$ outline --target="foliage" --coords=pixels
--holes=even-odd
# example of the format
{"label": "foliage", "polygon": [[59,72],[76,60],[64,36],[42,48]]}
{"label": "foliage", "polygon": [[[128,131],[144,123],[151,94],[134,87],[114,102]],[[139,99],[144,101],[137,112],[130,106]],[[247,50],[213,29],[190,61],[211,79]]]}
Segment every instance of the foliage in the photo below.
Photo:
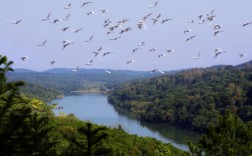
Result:
{"label": "foliage", "polygon": [[25,84],[22,82],[14,82],[8,83],[5,76],[7,71],[14,71],[10,66],[14,63],[12,61],[8,62],[7,57],[3,56],[0,56],[0,145],[1,149],[0,151],[0,155],[36,155],[53,154],[53,150],[52,150],[54,143],[49,141],[49,133],[52,127],[48,127],[48,123],[49,119],[44,113],[39,114],[29,106],[30,100],[22,98],[19,93],[19,87]]}
{"label": "foliage", "polygon": [[219,67],[215,67],[203,69],[193,69],[185,71],[172,75],[166,75],[158,77],[115,86],[113,91],[109,97],[109,100],[113,105],[121,107],[137,114],[141,120],[145,121],[158,123],[162,122],[177,125],[181,127],[198,131],[205,131],[208,124],[212,124],[216,125],[218,122],[218,116],[224,113],[227,108],[231,110],[232,113],[235,113],[245,121],[249,121],[252,120],[252,69],[249,65],[243,68],[230,66],[221,66]]}
{"label": "foliage", "polygon": [[243,156],[247,155],[247,156],[252,154],[252,124],[251,122],[245,123],[238,117],[231,114],[230,110],[228,110],[224,116],[220,116],[219,119],[219,123],[215,128],[213,125],[209,125],[207,134],[202,137],[199,141],[197,145],[193,145],[190,141],[189,143],[190,153],[193,156],[204,156],[202,155],[209,156]]}

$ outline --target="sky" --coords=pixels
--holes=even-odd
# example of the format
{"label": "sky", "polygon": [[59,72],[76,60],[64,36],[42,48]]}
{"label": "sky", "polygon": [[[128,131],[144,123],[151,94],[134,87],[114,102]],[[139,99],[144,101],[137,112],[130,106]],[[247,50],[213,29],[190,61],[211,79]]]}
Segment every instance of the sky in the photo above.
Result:
{"label": "sky", "polygon": [[[74,68],[78,65],[80,68],[95,69],[149,70],[156,69],[165,71],[198,67],[209,67],[215,65],[237,65],[248,61],[252,59],[252,24],[242,27],[243,24],[252,22],[252,0],[246,0],[241,1],[235,0],[159,0],[155,8],[150,6],[158,1],[152,0],[90,0],[90,3],[81,8],[83,3],[88,1],[78,0],[0,0],[0,55],[4,55],[14,62],[13,68],[24,68],[39,71],[46,70],[52,68]],[[114,26],[124,19],[129,21],[122,24],[111,33],[108,36],[109,28]],[[137,25],[147,14],[152,14],[143,22],[146,28],[138,29]],[[214,18],[212,22],[206,20],[203,24],[199,24],[203,20],[213,11]],[[69,13],[70,15],[68,19],[53,24],[52,20],[65,18]],[[215,58],[215,49],[219,48],[226,52],[222,53]],[[214,32],[219,30],[212,29],[217,25],[221,25],[220,33],[214,36]],[[74,43],[63,48],[63,40],[68,40]],[[108,19],[112,22],[106,28],[103,26],[106,19]],[[101,46],[102,49],[97,56],[91,52],[97,51]],[[50,20],[42,21],[50,12]],[[23,20],[17,24],[12,24],[12,20]],[[119,34],[128,27],[133,30]],[[110,11],[103,14],[100,10],[106,9]],[[24,61],[19,58],[24,56],[29,56]],[[65,27],[71,28],[64,32],[61,29]],[[165,19],[172,19],[162,24],[160,23]],[[186,42],[185,40],[195,35],[197,36]],[[46,40],[45,46],[37,46]],[[140,42],[145,42],[145,46],[138,46]],[[101,56],[106,52],[114,52],[105,56]],[[93,38],[91,42],[84,42],[90,39],[93,34]],[[131,52],[135,48],[140,48],[134,53]],[[64,9],[68,4],[71,4],[70,8]],[[76,33],[71,30],[82,29]],[[157,19],[157,23],[153,24],[153,19]],[[203,15],[201,21],[197,16]],[[240,53],[247,54],[241,58]],[[129,60],[134,60],[134,62],[127,64]],[[189,23],[188,20],[194,20],[194,23]],[[117,37],[121,37],[116,40],[109,40]],[[86,14],[92,11],[95,13],[88,15]],[[166,52],[170,49],[174,50],[174,52]],[[184,33],[189,28],[191,32]],[[199,59],[193,59],[199,54]],[[49,62],[56,60],[53,65]],[[91,65],[86,65],[92,60]],[[154,48],[157,50],[149,51]],[[159,18],[156,17],[160,14]]]}

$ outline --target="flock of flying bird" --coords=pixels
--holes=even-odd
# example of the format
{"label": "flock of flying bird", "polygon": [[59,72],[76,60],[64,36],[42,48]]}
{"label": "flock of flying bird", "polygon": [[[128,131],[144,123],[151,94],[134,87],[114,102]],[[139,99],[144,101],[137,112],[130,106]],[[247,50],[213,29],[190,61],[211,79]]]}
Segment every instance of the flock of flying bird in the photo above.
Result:
{"label": "flock of flying bird", "polygon": [[[123,17],[123,19],[114,23],[109,19],[104,19],[102,26],[105,30],[106,37],[112,34],[117,34],[117,36],[113,38],[109,38],[109,40],[114,41],[119,40],[123,34],[127,33],[133,30],[131,26],[124,28],[126,23],[130,20]],[[162,18],[161,14],[154,15],[152,12],[142,17],[136,25],[136,29],[147,29],[147,23],[150,22],[154,25],[159,24],[157,23],[163,24],[174,20],[171,18]],[[216,19],[217,15],[215,14],[215,10],[212,10],[211,12],[197,16],[197,20],[188,20],[187,23],[192,24],[199,24],[212,23]],[[89,61],[84,65],[93,65],[95,58],[100,55],[103,57],[115,53],[112,51],[102,52],[103,47],[101,45],[97,50],[90,52],[94,54],[94,58]],[[51,12],[49,12],[47,16],[41,19],[41,22],[45,22],[48,21],[52,24],[56,24],[64,21],[69,20],[70,14],[68,14],[63,18],[57,18],[53,19],[51,16]],[[213,32],[213,36],[216,36],[224,32],[223,29],[223,25],[217,24],[212,26]],[[181,32],[186,36],[189,35],[184,41],[189,42],[197,37],[197,35],[190,35],[192,31],[190,28]],[[146,42],[142,42],[138,44],[137,43],[135,48],[132,49],[132,54],[134,54],[140,50],[146,45]],[[71,31],[75,33],[82,31],[82,28],[75,29],[70,27],[65,27],[61,29],[62,32]],[[66,49],[66,48],[75,43],[69,40],[62,40],[62,50]],[[157,57],[160,58],[165,56],[176,51],[172,49],[166,49],[165,53],[157,54]],[[216,58],[223,53],[227,52],[217,47],[214,51],[214,57]],[[89,1],[87,2],[83,2],[79,7],[86,7],[94,2]],[[157,1],[149,5],[150,8],[158,8],[159,2]],[[41,43],[36,46],[40,47],[46,46],[48,41],[47,39]],[[158,72],[164,75],[164,72],[158,69],[154,69],[150,70],[151,73]],[[13,20],[11,24],[22,24],[22,20]],[[63,7],[63,9],[72,9],[72,4],[70,3]],[[94,38],[94,34],[88,38],[85,42],[92,42]],[[104,9],[99,10],[101,14],[106,14],[110,10]],[[247,26],[252,25],[252,22],[248,22],[241,25],[243,27]],[[157,48],[153,47],[148,50],[149,52],[153,52],[157,51]],[[87,16],[91,16],[96,12],[91,11],[86,13]],[[200,52],[192,59],[200,59]],[[247,54],[243,53],[239,53],[239,57],[243,58]],[[30,57],[24,56],[19,59],[24,61]],[[109,70],[103,70],[109,74],[111,74],[115,71]],[[125,63],[129,64],[136,62],[132,59]],[[71,71],[78,72],[79,67],[78,66]],[[56,63],[56,60],[51,60],[50,63],[52,65]]]}

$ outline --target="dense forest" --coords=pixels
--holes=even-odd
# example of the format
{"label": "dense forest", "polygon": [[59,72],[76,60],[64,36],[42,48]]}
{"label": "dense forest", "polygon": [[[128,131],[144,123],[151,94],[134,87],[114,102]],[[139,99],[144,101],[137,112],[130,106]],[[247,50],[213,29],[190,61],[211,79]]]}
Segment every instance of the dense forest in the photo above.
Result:
{"label": "dense forest", "polygon": [[113,105],[121,107],[137,114],[140,119],[144,121],[159,123],[167,123],[179,126],[188,129],[199,131],[206,131],[207,125],[211,124],[218,125],[218,116],[223,115],[226,109],[230,109],[233,114],[237,114],[243,121],[252,121],[252,61],[249,62],[238,66],[218,66],[201,69],[192,69],[183,71],[175,74],[141,80],[130,83],[125,83],[122,85],[115,85],[113,91],[109,97],[109,100]]}

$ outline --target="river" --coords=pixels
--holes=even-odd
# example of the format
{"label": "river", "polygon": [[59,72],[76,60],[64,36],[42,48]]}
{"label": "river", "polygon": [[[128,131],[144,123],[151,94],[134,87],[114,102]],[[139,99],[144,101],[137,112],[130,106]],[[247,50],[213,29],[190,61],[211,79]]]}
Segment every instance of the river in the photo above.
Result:
{"label": "river", "polygon": [[71,96],[67,96],[61,99],[57,99],[52,101],[52,103],[56,103],[64,109],[62,110],[55,110],[55,113],[63,112],[67,114],[74,113],[76,117],[82,120],[88,120],[94,123],[113,127],[118,125],[118,124],[122,125],[123,129],[130,134],[136,134],[139,136],[146,136],[155,138],[162,141],[162,142],[169,143],[173,144],[174,146],[183,150],[188,150],[187,143],[188,140],[195,142],[200,138],[200,134],[191,131],[179,129],[179,128],[165,124],[156,124],[141,122],[135,119],[133,114],[121,109],[116,108],[107,101],[107,96],[102,94],[96,93],[91,94],[77,95]]}

